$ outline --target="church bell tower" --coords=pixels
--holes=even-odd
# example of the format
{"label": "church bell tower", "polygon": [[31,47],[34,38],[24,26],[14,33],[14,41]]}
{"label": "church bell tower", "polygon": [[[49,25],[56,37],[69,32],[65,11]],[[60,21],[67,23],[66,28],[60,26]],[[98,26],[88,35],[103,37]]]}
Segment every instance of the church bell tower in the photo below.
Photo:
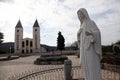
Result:
{"label": "church bell tower", "polygon": [[35,53],[39,53],[40,51],[40,29],[37,19],[36,20],[33,26],[33,52]]}
{"label": "church bell tower", "polygon": [[15,49],[15,53],[21,53],[22,48],[22,44],[23,34],[23,28],[20,20],[19,20],[15,28],[15,46],[14,44]]}

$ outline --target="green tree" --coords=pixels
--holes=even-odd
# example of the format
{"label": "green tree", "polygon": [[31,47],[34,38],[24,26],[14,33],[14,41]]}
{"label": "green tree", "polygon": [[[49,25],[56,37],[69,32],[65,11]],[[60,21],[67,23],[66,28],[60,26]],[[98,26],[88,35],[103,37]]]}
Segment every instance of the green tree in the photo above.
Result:
{"label": "green tree", "polygon": [[65,48],[65,43],[64,45],[65,41],[65,40],[63,36],[59,30],[57,41],[57,50],[60,50],[62,55],[62,50],[66,49]]}
{"label": "green tree", "polygon": [[120,45],[120,40],[115,43],[116,44]]}
{"label": "green tree", "polygon": [[70,46],[72,50],[78,50],[78,43],[79,42],[75,41],[70,45],[72,46]]}

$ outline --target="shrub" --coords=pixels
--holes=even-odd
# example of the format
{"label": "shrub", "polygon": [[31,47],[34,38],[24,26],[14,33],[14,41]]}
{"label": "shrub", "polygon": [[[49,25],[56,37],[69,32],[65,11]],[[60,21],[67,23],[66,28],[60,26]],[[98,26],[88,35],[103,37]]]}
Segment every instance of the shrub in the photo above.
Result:
{"label": "shrub", "polygon": [[41,57],[36,59],[36,61],[34,61],[34,64],[41,64],[43,62],[49,63],[48,64],[52,62],[56,62],[61,61],[63,64],[64,60],[67,60],[68,58],[69,57],[58,55],[42,55]]}
{"label": "shrub", "polygon": [[120,65],[120,56],[112,55],[107,55],[106,57],[105,55],[101,61],[102,63],[106,63],[114,65]]}

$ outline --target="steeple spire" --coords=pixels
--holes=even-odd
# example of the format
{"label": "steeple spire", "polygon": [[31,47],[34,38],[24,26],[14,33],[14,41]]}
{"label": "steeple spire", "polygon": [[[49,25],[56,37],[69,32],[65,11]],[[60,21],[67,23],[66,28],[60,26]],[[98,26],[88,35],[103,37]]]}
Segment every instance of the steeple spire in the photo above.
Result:
{"label": "steeple spire", "polygon": [[36,20],[33,26],[34,27],[39,27],[39,25],[37,19]]}
{"label": "steeple spire", "polygon": [[22,25],[20,20],[19,20],[16,26],[16,28],[22,28]]}

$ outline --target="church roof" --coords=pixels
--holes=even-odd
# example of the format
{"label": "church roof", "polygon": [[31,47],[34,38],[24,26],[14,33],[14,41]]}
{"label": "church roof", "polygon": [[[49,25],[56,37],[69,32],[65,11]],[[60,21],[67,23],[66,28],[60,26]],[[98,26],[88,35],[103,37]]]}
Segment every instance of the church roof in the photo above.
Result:
{"label": "church roof", "polygon": [[22,25],[20,20],[19,20],[16,26],[16,28],[22,28]]}
{"label": "church roof", "polygon": [[34,27],[39,27],[39,25],[37,19],[36,20],[33,26]]}

